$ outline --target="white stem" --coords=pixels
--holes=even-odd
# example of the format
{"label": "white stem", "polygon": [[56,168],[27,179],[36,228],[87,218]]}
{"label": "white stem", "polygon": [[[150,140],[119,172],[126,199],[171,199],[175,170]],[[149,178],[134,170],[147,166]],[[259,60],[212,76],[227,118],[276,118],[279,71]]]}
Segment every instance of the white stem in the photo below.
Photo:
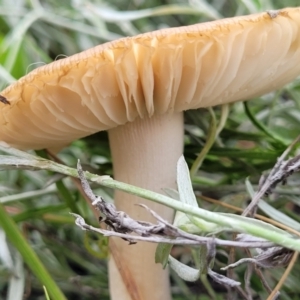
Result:
{"label": "white stem", "polygon": [[[157,116],[137,120],[109,131],[109,136],[114,168],[114,179],[157,192],[163,193],[162,188],[176,188],[176,165],[183,149],[183,117],[181,112],[171,115]],[[168,273],[160,264],[155,264],[154,257],[156,245],[140,242],[132,246],[122,239],[110,238],[111,258],[109,264],[109,275],[111,300],[154,300],[171,300]],[[154,222],[153,218],[143,208],[133,205],[137,203],[144,203],[164,218],[171,221],[173,216],[172,210],[159,204],[118,191],[115,192],[115,203],[118,209],[126,212],[134,219]]]}

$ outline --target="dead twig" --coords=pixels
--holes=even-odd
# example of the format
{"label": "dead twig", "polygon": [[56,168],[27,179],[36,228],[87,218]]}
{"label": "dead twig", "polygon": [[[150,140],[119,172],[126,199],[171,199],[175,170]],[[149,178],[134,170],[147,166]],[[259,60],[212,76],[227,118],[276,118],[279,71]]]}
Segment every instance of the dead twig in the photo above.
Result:
{"label": "dead twig", "polygon": [[284,160],[288,154],[294,146],[300,139],[299,135],[289,146],[278,159],[277,162],[267,177],[262,176],[260,182],[258,191],[256,192],[247,208],[244,211],[242,215],[247,216],[250,212],[252,216],[255,212],[255,209],[260,199],[265,195],[269,195],[279,183],[286,183],[287,178],[295,172],[300,171],[300,155],[297,156],[286,161]]}
{"label": "dead twig", "polygon": [[290,261],[288,266],[285,271],[280,280],[277,284],[275,288],[274,288],[272,292],[267,299],[268,300],[272,300],[276,299],[276,298],[279,293],[279,291],[290,273],[298,258],[299,254],[299,252],[294,252],[294,253]]}
{"label": "dead twig", "polygon": [[0,95],[0,102],[6,105],[10,105],[11,104],[4,96]]}
{"label": "dead twig", "polygon": [[126,240],[131,244],[135,243],[138,241],[144,241],[158,243],[163,243],[187,245],[206,245],[212,241],[217,245],[245,248],[254,248],[258,247],[265,248],[274,246],[273,243],[258,238],[254,238],[250,241],[230,241],[209,237],[198,236],[184,231],[174,226],[163,219],[156,213],[144,205],[139,205],[150,212],[157,221],[157,224],[136,220],[133,219],[124,212],[122,211],[117,211],[114,204],[105,202],[103,198],[93,194],[88,182],[85,177],[79,161],[78,160],[77,168],[83,191],[90,200],[92,204],[100,213],[99,221],[104,223],[109,227],[106,229],[96,228],[85,223],[84,219],[79,215],[73,214],[76,218],[76,224],[84,230],[88,230],[96,232],[106,236],[115,236]]}
{"label": "dead twig", "polygon": [[[180,229],[174,226],[163,219],[155,212],[144,205],[138,205],[150,212],[157,221],[157,224],[132,219],[129,215],[122,211],[118,211],[113,203],[108,203],[101,197],[97,196],[93,193],[81,167],[79,160],[76,168],[81,182],[83,192],[90,201],[93,207],[100,212],[100,216],[99,221],[107,224],[107,229],[97,228],[87,224],[83,218],[77,214],[73,214],[76,219],[75,223],[82,229],[92,231],[107,236],[112,236],[119,237],[133,244],[139,241],[158,243],[165,243],[175,245],[206,245],[208,252],[206,259],[206,273],[217,282],[228,287],[238,287],[240,283],[214,272],[211,268],[210,264],[214,260],[216,251],[215,248],[218,245],[231,247],[248,248],[256,248],[258,255],[242,259],[223,268],[225,270],[234,268],[244,263],[249,263],[255,266],[256,272],[263,268],[270,268],[287,265],[293,255],[293,251],[280,247],[275,247],[275,245],[263,239],[241,234],[233,241],[224,240],[213,237],[208,237],[191,234]],[[285,170],[284,174],[289,175],[292,169],[297,169],[298,160],[293,159],[287,162],[282,169],[282,164],[278,164],[278,170]],[[246,289],[247,293],[243,295],[250,300],[252,297],[249,283],[252,271],[250,266],[249,272],[246,276]],[[279,294],[277,290],[273,296],[275,297]],[[267,192],[271,186],[269,181]],[[274,184],[277,182],[270,180]],[[263,282],[265,278],[261,278]]]}

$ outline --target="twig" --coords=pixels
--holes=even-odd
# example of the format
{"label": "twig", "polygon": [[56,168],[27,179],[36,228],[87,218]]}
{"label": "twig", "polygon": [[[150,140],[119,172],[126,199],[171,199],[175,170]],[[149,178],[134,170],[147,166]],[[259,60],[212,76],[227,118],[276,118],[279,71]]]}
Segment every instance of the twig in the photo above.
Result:
{"label": "twig", "polygon": [[[137,241],[141,241],[157,243],[166,243],[176,245],[205,245],[213,240],[217,245],[245,248],[269,247],[274,244],[267,242],[258,241],[248,242],[228,241],[214,238],[203,237],[187,233],[176,228],[169,224],[167,225],[171,227],[166,230],[164,226],[154,225],[150,226],[149,227],[147,223],[144,229],[140,223],[141,227],[135,232],[142,234],[141,236],[132,234],[98,228],[88,225],[85,221],[79,214],[70,213],[76,218],[75,222],[77,226],[84,230],[92,231],[109,237],[112,236],[119,237],[132,242]],[[132,229],[133,232],[135,230],[133,228],[128,228],[128,233]],[[171,232],[173,232],[175,238],[172,238]],[[164,231],[167,231],[167,233],[164,237]],[[154,228],[153,234],[150,232]]]}
{"label": "twig", "polygon": [[[269,293],[271,293],[272,290],[269,285],[267,281],[263,275],[261,270],[262,269],[258,268],[258,266],[255,266],[255,270],[258,276],[259,276],[263,286],[268,292]],[[274,298],[273,300],[275,300]]]}
{"label": "twig", "polygon": [[274,248],[269,248],[266,250],[261,251],[259,254],[253,257],[244,258],[232,264],[222,268],[222,270],[226,270],[230,268],[234,268],[244,263],[252,263],[260,267],[265,268],[272,268],[280,266],[286,266],[289,262],[291,258],[292,251],[281,247],[272,247]]}
{"label": "twig", "polygon": [[272,300],[276,299],[276,296],[281,288],[284,282],[287,278],[287,277],[290,273],[298,258],[299,254],[299,252],[294,252],[293,256],[289,263],[289,264],[280,280],[277,284],[273,291],[272,292],[267,299],[268,300]]}
{"label": "twig", "polygon": [[245,286],[245,291],[247,295],[247,299],[250,300],[254,299],[253,298],[252,296],[251,285],[251,277],[253,273],[253,264],[248,264],[247,269],[244,276]]}
{"label": "twig", "polygon": [[[271,289],[268,284],[267,281],[264,276],[259,266],[254,263],[250,263],[249,265],[248,263],[247,274],[249,271],[248,277],[249,275],[249,286],[247,287],[248,289],[248,294],[250,293],[251,296],[250,278],[251,280],[250,276],[253,272],[253,268],[254,269],[257,275],[260,279],[261,282],[263,286],[268,292],[269,293],[271,293]],[[251,253],[249,249],[247,249],[245,250],[248,255],[248,257],[252,257]],[[247,276],[246,274],[245,276]],[[245,285],[246,287],[246,284]]]}
{"label": "twig", "polygon": [[290,159],[288,161],[284,161],[285,158],[294,146],[300,139],[299,135],[288,147],[278,159],[277,162],[271,171],[266,179],[263,176],[262,178],[259,189],[252,199],[250,204],[248,206],[243,212],[242,216],[246,216],[250,213],[254,213],[254,210],[258,203],[261,198],[265,195],[271,193],[278,183],[282,182],[285,183],[286,179],[295,172],[299,171],[300,167],[300,155]]}
{"label": "twig", "polygon": [[[89,230],[100,233],[106,236],[117,236],[129,241],[130,245],[136,241],[145,241],[159,243],[163,243],[193,245],[198,245],[212,243],[219,245],[244,248],[249,247],[272,247],[274,244],[261,239],[254,239],[250,241],[228,241],[210,237],[204,237],[188,233],[170,224],[159,216],[159,215],[144,205],[139,205],[150,212],[157,221],[157,224],[135,220],[122,211],[117,211],[114,204],[105,202],[103,198],[98,196],[94,195],[84,174],[84,173],[78,160],[77,169],[82,186],[84,192],[96,209],[100,211],[100,221],[105,223],[112,230],[101,229],[93,227],[85,223],[84,219],[79,215],[73,214],[76,218],[76,224],[85,230]],[[130,234],[132,233],[137,235]]]}

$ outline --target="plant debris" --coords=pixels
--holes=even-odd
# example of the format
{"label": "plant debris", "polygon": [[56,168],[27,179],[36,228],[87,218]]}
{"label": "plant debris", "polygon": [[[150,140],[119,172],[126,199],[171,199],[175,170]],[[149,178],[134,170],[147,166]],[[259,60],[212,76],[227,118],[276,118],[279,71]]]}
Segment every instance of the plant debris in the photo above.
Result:
{"label": "plant debris", "polygon": [[252,217],[255,210],[260,199],[265,195],[270,195],[279,183],[285,184],[289,176],[296,172],[300,171],[300,154],[288,160],[284,160],[288,154],[294,146],[300,139],[299,135],[289,146],[278,159],[277,162],[267,177],[262,175],[259,184],[259,188],[252,199],[250,204],[248,206],[244,211],[242,215],[246,216],[250,213]]}
{"label": "plant debris", "polygon": [[77,168],[78,174],[81,181],[82,187],[85,194],[90,199],[93,206],[100,211],[100,216],[99,221],[104,223],[109,227],[106,229],[97,228],[87,224],[81,216],[77,214],[73,214],[76,219],[75,223],[82,229],[96,232],[106,236],[114,236],[122,238],[133,244],[139,241],[144,241],[158,243],[164,243],[186,245],[206,245],[208,243],[213,241],[216,245],[244,248],[262,248],[273,247],[274,244],[260,238],[254,238],[250,241],[229,241],[211,237],[200,236],[186,232],[174,226],[163,219],[156,213],[148,208],[147,206],[141,204],[137,204],[147,210],[157,220],[157,224],[153,224],[148,222],[140,221],[132,219],[129,215],[122,211],[118,211],[114,204],[106,202],[102,197],[94,195],[87,180],[86,179],[79,161],[78,160]]}
{"label": "plant debris", "polygon": [[10,105],[10,103],[4,96],[0,95],[0,102],[1,102],[7,105]]}
{"label": "plant debris", "polygon": [[[138,204],[142,209],[146,209],[156,220],[156,224],[133,219],[125,212],[117,210],[114,204],[108,203],[100,196],[95,195],[92,191],[83,171],[79,161],[78,160],[77,170],[81,183],[84,192],[95,208],[100,211],[100,215],[99,222],[107,225],[107,229],[97,228],[86,223],[84,219],[80,215],[71,213],[76,218],[75,223],[83,230],[88,230],[106,236],[112,236],[119,237],[129,242],[129,246],[140,241],[156,243],[165,243],[173,245],[204,245],[206,248],[206,253],[204,261],[200,269],[195,269],[185,265],[170,256],[168,260],[170,265],[178,275],[185,280],[192,281],[198,280],[201,274],[206,274],[214,281],[228,288],[234,287],[240,291],[248,299],[251,295],[251,291],[249,285],[252,272],[254,268],[258,273],[260,268],[273,268],[281,266],[285,266],[289,263],[294,252],[283,247],[279,247],[274,244],[263,239],[245,234],[241,234],[233,241],[220,239],[213,236],[209,237],[192,234],[182,230],[171,224],[162,218],[155,212],[144,205]],[[226,270],[234,268],[244,263],[248,263],[246,275],[248,284],[244,284],[246,293],[240,288],[240,282],[233,279],[217,273],[212,270],[213,264],[216,254],[216,246],[223,246],[244,248],[250,257],[241,259],[221,269]],[[288,151],[285,151],[268,177],[257,194],[262,195],[271,190],[280,182],[286,179],[294,170],[298,170],[300,163],[300,158],[291,159],[285,162],[283,160]],[[265,286],[270,294],[271,290],[267,285],[263,276],[259,276]],[[253,257],[248,249],[255,248],[257,255]],[[276,297],[280,294],[277,292]]]}
{"label": "plant debris", "polygon": [[221,268],[223,270],[227,270],[231,268],[234,268],[242,264],[247,263],[252,263],[260,267],[265,268],[284,267],[288,264],[291,259],[293,255],[294,251],[281,247],[273,247],[271,248],[266,249],[259,250],[261,249],[255,249],[258,253],[258,255],[251,257],[241,259],[238,261],[225,267]]}

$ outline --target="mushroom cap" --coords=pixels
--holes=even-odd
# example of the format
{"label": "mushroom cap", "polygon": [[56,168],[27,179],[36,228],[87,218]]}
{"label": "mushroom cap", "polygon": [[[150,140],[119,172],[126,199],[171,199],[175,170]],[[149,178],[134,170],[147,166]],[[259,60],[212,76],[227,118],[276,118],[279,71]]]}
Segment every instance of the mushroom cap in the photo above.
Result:
{"label": "mushroom cap", "polygon": [[273,11],[177,28],[170,28],[121,39],[101,45],[64,59],[59,60],[36,69],[9,86],[1,92],[0,139],[15,147],[25,149],[58,148],[74,140],[102,130],[106,130],[147,116],[177,112],[243,100],[269,92],[286,84],[300,74],[300,8],[288,8],[278,11]]}

